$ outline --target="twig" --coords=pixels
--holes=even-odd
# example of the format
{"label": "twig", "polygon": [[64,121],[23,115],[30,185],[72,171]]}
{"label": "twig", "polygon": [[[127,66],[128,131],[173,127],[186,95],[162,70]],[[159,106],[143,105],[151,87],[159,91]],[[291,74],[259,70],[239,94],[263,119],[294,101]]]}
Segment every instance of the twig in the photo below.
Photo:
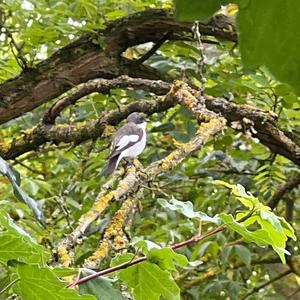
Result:
{"label": "twig", "polygon": [[282,278],[286,276],[291,273],[292,273],[292,270],[290,269],[282,273],[268,281],[258,286],[251,290],[251,291],[241,298],[241,300],[245,300],[246,299],[253,294],[257,292],[261,289],[265,287]]}
{"label": "twig", "polygon": [[172,31],[168,31],[161,39],[159,39],[149,51],[136,61],[139,64],[141,64],[147,60],[152,56],[153,56],[158,49],[171,37],[173,32]]}
{"label": "twig", "polygon": [[295,177],[290,179],[288,182],[283,185],[279,187],[275,194],[273,196],[268,203],[268,206],[272,208],[273,209],[277,207],[280,201],[286,193],[290,192],[293,189],[297,187],[300,183],[300,173],[298,173]]}
{"label": "twig", "polygon": [[300,287],[298,288],[293,292],[289,295],[288,294],[287,299],[290,299],[298,293],[300,292]]}
{"label": "twig", "polygon": [[[70,288],[72,288],[79,284],[83,283],[95,278],[102,276],[124,269],[142,262],[147,260],[147,256],[143,256],[132,261],[127,262],[114,267],[109,268],[98,272],[93,274],[74,281],[67,286]],[[174,250],[175,250],[188,245],[191,244],[196,243],[208,237],[224,230],[225,230],[225,226],[220,226],[200,236],[195,236],[191,238],[188,240],[175,244],[170,247]]]}
{"label": "twig", "polygon": [[[9,29],[5,26],[4,25],[2,26],[5,30],[5,34],[11,39],[10,44],[12,51],[13,54],[19,66],[24,70],[24,69],[28,69],[28,64],[25,58],[22,50],[17,44],[14,39],[12,34]],[[17,53],[15,53],[14,48],[16,49]]]}

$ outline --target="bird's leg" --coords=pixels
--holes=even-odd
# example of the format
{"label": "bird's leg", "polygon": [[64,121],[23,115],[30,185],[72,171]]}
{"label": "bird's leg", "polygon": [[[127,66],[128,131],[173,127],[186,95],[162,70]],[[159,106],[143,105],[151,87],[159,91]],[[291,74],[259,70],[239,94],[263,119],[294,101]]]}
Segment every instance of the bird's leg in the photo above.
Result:
{"label": "bird's leg", "polygon": [[125,163],[124,166],[126,169],[131,168],[129,167],[135,166],[134,163],[133,158],[127,157],[125,158],[123,158]]}
{"label": "bird's leg", "polygon": [[124,161],[123,167],[125,171],[124,173],[133,172],[137,171],[136,170],[136,167],[134,163],[132,158],[127,157],[123,159]]}
{"label": "bird's leg", "polygon": [[137,169],[141,169],[139,170],[143,169],[143,166],[137,158],[133,158],[133,163]]}
{"label": "bird's leg", "polygon": [[137,158],[134,158],[133,161],[133,163],[136,168],[139,172],[142,177],[148,181],[147,178],[148,180],[148,175],[145,171],[144,173],[144,168],[143,166]]}

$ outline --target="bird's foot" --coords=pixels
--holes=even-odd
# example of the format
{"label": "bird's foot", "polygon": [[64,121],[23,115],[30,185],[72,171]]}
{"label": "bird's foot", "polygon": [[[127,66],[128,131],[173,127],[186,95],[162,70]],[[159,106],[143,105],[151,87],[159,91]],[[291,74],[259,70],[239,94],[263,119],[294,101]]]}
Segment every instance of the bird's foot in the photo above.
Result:
{"label": "bird's foot", "polygon": [[143,166],[137,158],[133,158],[133,163],[137,169],[143,169],[144,167]]}

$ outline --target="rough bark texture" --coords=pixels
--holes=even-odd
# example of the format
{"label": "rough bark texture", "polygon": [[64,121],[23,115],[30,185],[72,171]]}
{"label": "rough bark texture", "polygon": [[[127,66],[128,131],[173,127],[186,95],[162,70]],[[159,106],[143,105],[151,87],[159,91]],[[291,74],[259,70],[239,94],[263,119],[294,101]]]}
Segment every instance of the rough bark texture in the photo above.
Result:
{"label": "rough bark texture", "polygon": [[[147,42],[158,42],[167,32],[173,32],[169,39],[177,39],[185,37],[183,33],[190,33],[192,24],[177,21],[163,10],[147,10],[116,21],[109,25],[104,31],[98,33],[105,41],[105,45],[99,46],[93,42],[98,36],[86,35],[55,53],[48,59],[40,63],[33,69],[26,69],[18,76],[0,85],[0,124],[17,117],[60,95],[75,86],[94,78],[105,78],[109,79],[124,75],[149,79],[160,79],[161,75],[154,70],[135,61],[128,60],[120,54],[129,47]],[[232,31],[232,27],[225,17],[220,16],[205,24],[200,24],[200,30],[205,35],[210,35],[227,40],[236,41],[236,33]]]}

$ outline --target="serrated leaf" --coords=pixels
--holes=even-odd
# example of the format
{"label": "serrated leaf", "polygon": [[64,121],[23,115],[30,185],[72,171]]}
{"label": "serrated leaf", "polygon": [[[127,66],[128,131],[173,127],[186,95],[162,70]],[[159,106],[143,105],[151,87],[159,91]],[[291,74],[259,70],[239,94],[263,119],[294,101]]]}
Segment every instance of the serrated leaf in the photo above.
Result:
{"label": "serrated leaf", "polygon": [[50,258],[50,254],[41,246],[36,243],[23,229],[16,225],[10,217],[4,212],[0,210],[0,225],[2,229],[0,233],[0,263],[6,263],[10,260],[16,260],[21,262],[34,263],[41,263],[48,260]]}
{"label": "serrated leaf", "polygon": [[16,270],[19,280],[13,287],[15,292],[25,300],[66,300],[64,299],[73,300],[96,300],[95,296],[89,295],[85,295],[81,296],[73,289],[66,288],[66,283],[61,281],[49,267],[45,267],[41,268],[36,265],[32,265],[20,264],[16,266]]}
{"label": "serrated leaf", "polygon": [[161,296],[168,300],[180,300],[180,290],[171,275],[167,270],[162,270],[155,264],[146,261],[139,264],[130,267],[126,269],[119,272],[119,278],[125,283],[133,290],[133,294],[136,300],[159,300]]}
{"label": "serrated leaf", "polygon": [[[79,285],[79,290],[80,294],[90,294],[95,296],[97,300],[124,300],[124,299],[119,291],[112,286],[111,281],[110,279],[103,277],[98,277],[96,278],[88,281]],[[90,275],[94,273],[95,273],[95,271],[89,270],[83,270],[81,274],[82,277]]]}
{"label": "serrated leaf", "polygon": [[214,223],[216,224],[220,224],[220,220],[217,216],[213,217],[209,217],[206,213],[194,211],[192,202],[188,201],[182,202],[184,201],[179,201],[173,198],[172,198],[169,203],[166,199],[160,198],[158,198],[157,201],[161,206],[170,210],[178,212],[189,218],[193,219],[194,218],[200,219],[201,221]]}

